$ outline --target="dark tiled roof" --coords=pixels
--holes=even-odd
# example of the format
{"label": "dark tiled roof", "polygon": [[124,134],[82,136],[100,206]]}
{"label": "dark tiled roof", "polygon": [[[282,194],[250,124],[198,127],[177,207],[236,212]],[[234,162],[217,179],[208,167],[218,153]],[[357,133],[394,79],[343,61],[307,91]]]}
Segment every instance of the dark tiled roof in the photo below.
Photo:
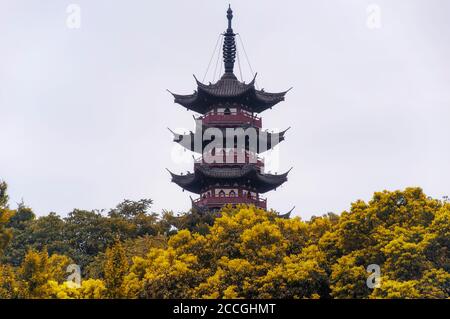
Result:
{"label": "dark tiled roof", "polygon": [[198,87],[198,91],[214,97],[236,97],[242,95],[250,90],[254,90],[256,88],[254,87],[255,77],[251,82],[246,84],[237,80],[236,76],[231,76],[225,73],[222,78],[214,84],[206,85],[200,82],[196,79]]}
{"label": "dark tiled roof", "polygon": [[172,181],[184,189],[194,193],[199,194],[204,187],[211,185],[221,184],[229,182],[232,183],[244,184],[256,189],[257,192],[262,193],[275,189],[284,183],[287,179],[288,172],[279,175],[269,174],[261,174],[255,165],[245,165],[238,167],[232,167],[228,168],[220,167],[210,167],[206,165],[201,165],[196,168],[194,173],[189,173],[185,175],[177,175],[170,172],[172,176]]}
{"label": "dark tiled roof", "polygon": [[216,103],[237,102],[245,105],[254,112],[259,113],[267,109],[284,100],[284,96],[289,90],[277,93],[270,93],[263,90],[257,90],[255,87],[255,78],[248,84],[241,82],[232,74],[225,73],[220,80],[213,84],[204,84],[196,79],[197,85],[197,90],[193,94],[185,95],[175,94],[169,91],[174,97],[174,102],[179,104],[193,111],[204,114]]}
{"label": "dark tiled roof", "polygon": [[[212,141],[210,140],[203,140],[203,135],[196,136],[202,133],[198,131],[194,132],[190,132],[190,134],[178,134],[172,131],[174,137],[173,141],[178,143],[185,148],[191,151],[198,153],[203,153],[204,148]],[[289,128],[285,130],[277,133],[271,133],[267,131],[261,131],[257,136],[258,139],[256,152],[261,153],[270,149],[271,149],[285,139],[285,133]],[[224,140],[223,142],[224,148],[226,145],[226,133],[225,129],[221,129],[223,133]],[[197,148],[195,144],[196,138],[202,141],[202,145]],[[237,137],[242,136],[242,131],[237,131]],[[246,149],[248,150],[250,146],[246,145]],[[209,128],[205,126],[204,129]]]}

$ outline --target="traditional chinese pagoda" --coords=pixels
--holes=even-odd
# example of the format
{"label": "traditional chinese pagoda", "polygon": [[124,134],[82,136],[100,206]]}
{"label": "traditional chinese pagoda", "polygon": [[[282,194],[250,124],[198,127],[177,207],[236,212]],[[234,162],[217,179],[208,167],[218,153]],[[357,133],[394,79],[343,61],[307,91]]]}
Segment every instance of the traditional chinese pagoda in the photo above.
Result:
{"label": "traditional chinese pagoda", "polygon": [[181,95],[172,93],[175,102],[190,110],[200,114],[199,118],[195,116],[196,126],[195,132],[187,134],[178,134],[173,132],[175,141],[185,148],[201,155],[194,163],[194,172],[177,175],[171,172],[172,181],[185,190],[197,194],[198,198],[192,200],[193,209],[211,211],[216,210],[227,204],[251,204],[264,209],[268,209],[266,199],[262,198],[261,194],[275,189],[287,181],[287,176],[289,171],[283,174],[270,174],[264,173],[264,161],[257,155],[272,148],[284,139],[287,130],[277,133],[271,133],[262,129],[262,120],[259,114],[284,100],[286,92],[272,93],[256,89],[255,84],[255,76],[249,84],[238,80],[234,73],[234,67],[236,55],[236,47],[235,34],[232,28],[233,11],[228,7],[227,15],[228,27],[223,35],[223,53],[224,73],[220,79],[215,83],[204,84],[196,79],[197,89],[193,94]]}

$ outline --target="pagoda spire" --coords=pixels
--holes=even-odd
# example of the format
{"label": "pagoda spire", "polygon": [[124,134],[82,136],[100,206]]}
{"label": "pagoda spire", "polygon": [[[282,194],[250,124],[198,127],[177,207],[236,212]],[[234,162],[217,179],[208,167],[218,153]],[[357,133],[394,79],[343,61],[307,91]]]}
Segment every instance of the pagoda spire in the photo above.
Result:
{"label": "pagoda spire", "polygon": [[234,77],[233,69],[236,55],[236,51],[235,34],[233,31],[232,26],[233,11],[231,9],[230,4],[227,11],[228,27],[224,34],[223,55],[224,67],[226,75],[231,75]]}

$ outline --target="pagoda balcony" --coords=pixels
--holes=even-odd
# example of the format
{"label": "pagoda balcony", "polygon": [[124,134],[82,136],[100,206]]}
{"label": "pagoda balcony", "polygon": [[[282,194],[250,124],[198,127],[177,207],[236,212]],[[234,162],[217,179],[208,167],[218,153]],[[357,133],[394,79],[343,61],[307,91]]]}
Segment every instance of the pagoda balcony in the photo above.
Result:
{"label": "pagoda balcony", "polygon": [[[241,164],[253,164],[257,166],[261,171],[264,167],[264,159],[256,155],[249,154],[247,151],[244,156],[236,154],[222,154],[222,162],[213,161],[213,159],[209,160],[204,159],[212,155],[204,154],[204,156],[199,158],[194,161],[194,168],[200,165],[208,164],[221,166]],[[215,155],[214,158],[215,158],[219,155]]]}
{"label": "pagoda balcony", "polygon": [[202,197],[198,199],[193,202],[196,206],[204,206],[210,208],[208,209],[221,207],[228,204],[234,205],[241,204],[254,205],[267,211],[267,199],[253,196],[251,197],[243,196],[245,197],[231,196],[212,196],[210,197]]}
{"label": "pagoda balcony", "polygon": [[214,111],[207,114],[198,118],[200,120],[202,120],[202,124],[210,126],[211,125],[236,125],[247,124],[258,128],[262,128],[262,119],[255,115],[253,115],[249,112],[242,110],[238,110],[231,112],[220,112]]}

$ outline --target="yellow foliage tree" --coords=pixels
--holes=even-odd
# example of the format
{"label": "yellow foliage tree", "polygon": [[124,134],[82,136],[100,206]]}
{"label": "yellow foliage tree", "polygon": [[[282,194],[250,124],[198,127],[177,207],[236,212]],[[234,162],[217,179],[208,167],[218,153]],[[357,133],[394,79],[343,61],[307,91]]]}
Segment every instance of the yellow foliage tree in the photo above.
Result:
{"label": "yellow foliage tree", "polygon": [[[418,188],[409,188],[403,191],[377,192],[369,202],[355,201],[349,210],[339,215],[329,214],[303,222],[300,218],[284,219],[273,213],[251,206],[224,207],[210,227],[205,224],[166,235],[157,235],[123,243],[118,241],[93,260],[96,278],[83,280],[79,288],[65,281],[65,268],[72,260],[61,255],[48,256],[46,251],[28,251],[20,267],[0,264],[0,297],[11,298],[450,298],[450,203],[429,198]],[[375,287],[369,285],[368,265],[378,265],[381,272]],[[5,234],[7,222],[4,213],[1,231]],[[0,210],[7,211],[4,204]]]}
{"label": "yellow foliage tree", "polygon": [[108,294],[109,298],[120,298],[124,297],[123,286],[124,279],[128,271],[129,267],[128,262],[124,248],[120,242],[117,241],[115,245],[107,249],[105,254],[104,273],[104,279]]}
{"label": "yellow foliage tree", "polygon": [[55,254],[49,257],[46,250],[39,252],[31,250],[26,255],[23,262],[18,270],[18,277],[21,282],[21,286],[20,296],[26,298],[48,298],[51,293],[51,282],[61,282],[65,280],[67,266],[72,263],[71,259],[65,256]]}

